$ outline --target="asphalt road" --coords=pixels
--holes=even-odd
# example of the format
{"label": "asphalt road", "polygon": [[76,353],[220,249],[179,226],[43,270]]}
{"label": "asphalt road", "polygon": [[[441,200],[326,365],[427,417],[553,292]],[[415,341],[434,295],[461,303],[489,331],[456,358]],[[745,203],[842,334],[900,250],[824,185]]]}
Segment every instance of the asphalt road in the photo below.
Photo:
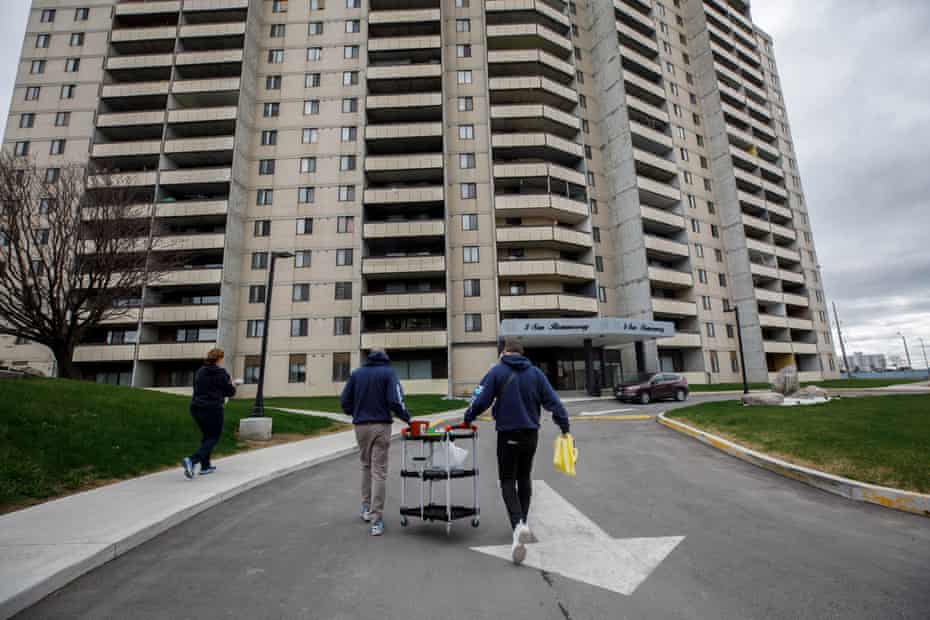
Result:
{"label": "asphalt road", "polygon": [[[594,619],[889,619],[930,617],[930,523],[928,519],[844,500],[745,464],[650,421],[587,420],[572,427],[580,449],[577,479],[556,474],[549,461],[554,425],[546,424],[534,473],[614,538],[686,536],[632,595],[626,596],[471,551],[469,547],[509,543],[509,529],[496,487],[491,425],[482,423],[481,459],[487,473],[481,480],[482,522],[478,530],[458,521],[448,537],[441,525],[415,522],[404,530],[397,519],[399,444],[393,446],[386,536],[371,539],[357,515],[356,457],[347,457],[279,480],[239,496],[188,521],[80,579],[22,614],[22,618],[129,618],[496,619],[571,620]],[[571,405],[572,412],[633,408],[619,415],[663,410],[668,404],[643,407],[600,401]]]}

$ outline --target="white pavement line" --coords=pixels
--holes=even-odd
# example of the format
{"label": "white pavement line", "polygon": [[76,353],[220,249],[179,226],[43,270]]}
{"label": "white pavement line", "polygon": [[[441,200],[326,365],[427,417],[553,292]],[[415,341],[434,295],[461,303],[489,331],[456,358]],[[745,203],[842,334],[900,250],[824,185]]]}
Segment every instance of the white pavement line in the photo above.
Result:
{"label": "white pavement line", "polygon": [[[530,526],[538,542],[527,545],[525,565],[625,595],[631,595],[685,537],[679,536],[648,538],[614,539],[543,481],[534,481],[534,494],[530,517]],[[511,559],[511,545],[472,547],[474,551],[507,560]]]}
{"label": "white pavement line", "polygon": [[619,409],[615,409],[596,411],[587,411],[581,412],[577,415],[584,416],[588,416],[610,414],[625,412],[633,411],[633,408],[623,408]]}

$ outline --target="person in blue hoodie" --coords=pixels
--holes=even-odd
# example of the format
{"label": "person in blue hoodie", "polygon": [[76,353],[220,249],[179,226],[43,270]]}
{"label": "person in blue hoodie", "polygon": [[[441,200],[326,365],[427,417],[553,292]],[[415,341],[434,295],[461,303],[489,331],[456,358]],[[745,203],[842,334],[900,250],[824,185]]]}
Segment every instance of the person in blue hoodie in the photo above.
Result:
{"label": "person in blue hoodie", "polygon": [[189,479],[194,478],[194,466],[200,464],[200,475],[206,475],[215,472],[217,468],[211,464],[211,452],[220,439],[224,422],[224,409],[225,399],[235,395],[236,388],[228,372],[223,368],[224,352],[221,348],[214,348],[207,353],[204,364],[195,374],[192,399],[190,405],[190,413],[202,433],[202,439],[200,447],[194,454],[181,460],[185,476]]}
{"label": "person in blue hoodie", "polygon": [[531,480],[533,461],[537,446],[541,406],[552,413],[553,419],[563,433],[569,433],[569,419],[563,404],[543,372],[525,357],[522,345],[517,340],[506,340],[499,362],[485,376],[477,387],[465,415],[465,422],[469,424],[493,404],[492,415],[496,422],[497,438],[497,455],[502,496],[508,512],[513,531],[512,556],[514,563],[519,564],[525,559],[525,546],[531,536],[527,521],[532,491]]}
{"label": "person in blue hoodie", "polygon": [[371,524],[370,535],[379,536],[384,532],[383,512],[386,492],[386,481],[392,422],[392,414],[406,422],[410,422],[410,415],[404,402],[403,390],[385,351],[380,348],[371,348],[365,364],[352,373],[341,394],[340,401],[344,413],[351,416],[360,452],[362,471],[361,495],[362,501],[360,517]]}

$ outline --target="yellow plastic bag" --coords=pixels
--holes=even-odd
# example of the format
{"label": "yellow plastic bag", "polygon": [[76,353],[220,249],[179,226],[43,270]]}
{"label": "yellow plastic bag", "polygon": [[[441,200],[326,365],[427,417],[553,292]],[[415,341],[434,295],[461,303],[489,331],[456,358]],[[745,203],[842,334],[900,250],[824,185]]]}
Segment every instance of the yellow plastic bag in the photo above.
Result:
{"label": "yellow plastic bag", "polygon": [[571,476],[576,476],[575,466],[578,456],[578,452],[575,446],[574,441],[570,434],[560,434],[555,441],[553,463],[556,470]]}

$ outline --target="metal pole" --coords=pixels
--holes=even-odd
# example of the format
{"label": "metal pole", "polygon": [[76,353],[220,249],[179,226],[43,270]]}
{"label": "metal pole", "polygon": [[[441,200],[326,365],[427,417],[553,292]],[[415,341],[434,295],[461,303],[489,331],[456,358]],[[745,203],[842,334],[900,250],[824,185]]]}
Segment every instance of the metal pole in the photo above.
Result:
{"label": "metal pole", "polygon": [[908,368],[913,368],[907,345],[905,336],[899,332],[900,337],[901,336],[907,361]]}
{"label": "metal pole", "polygon": [[839,320],[835,302],[832,302],[836,325],[845,367],[846,367],[847,379],[851,379],[852,372],[849,363],[845,348],[845,343],[842,334],[840,320]]}
{"label": "metal pole", "polygon": [[275,266],[277,255],[271,252],[268,280],[265,298],[264,318],[260,360],[259,378],[256,396],[251,417],[264,417],[264,400],[263,389],[264,385],[268,335],[270,330],[270,314],[274,277]]}
{"label": "metal pole", "polygon": [[923,338],[919,338],[921,345],[922,350],[928,377],[928,382],[930,382],[930,363],[928,363],[928,359],[924,340]]}
{"label": "metal pole", "polygon": [[741,326],[739,310],[738,306],[734,306],[735,317],[736,321],[736,327],[740,359],[741,372],[743,384],[743,394],[749,394],[749,386],[747,377],[747,373],[744,354],[743,342],[741,334]]}

